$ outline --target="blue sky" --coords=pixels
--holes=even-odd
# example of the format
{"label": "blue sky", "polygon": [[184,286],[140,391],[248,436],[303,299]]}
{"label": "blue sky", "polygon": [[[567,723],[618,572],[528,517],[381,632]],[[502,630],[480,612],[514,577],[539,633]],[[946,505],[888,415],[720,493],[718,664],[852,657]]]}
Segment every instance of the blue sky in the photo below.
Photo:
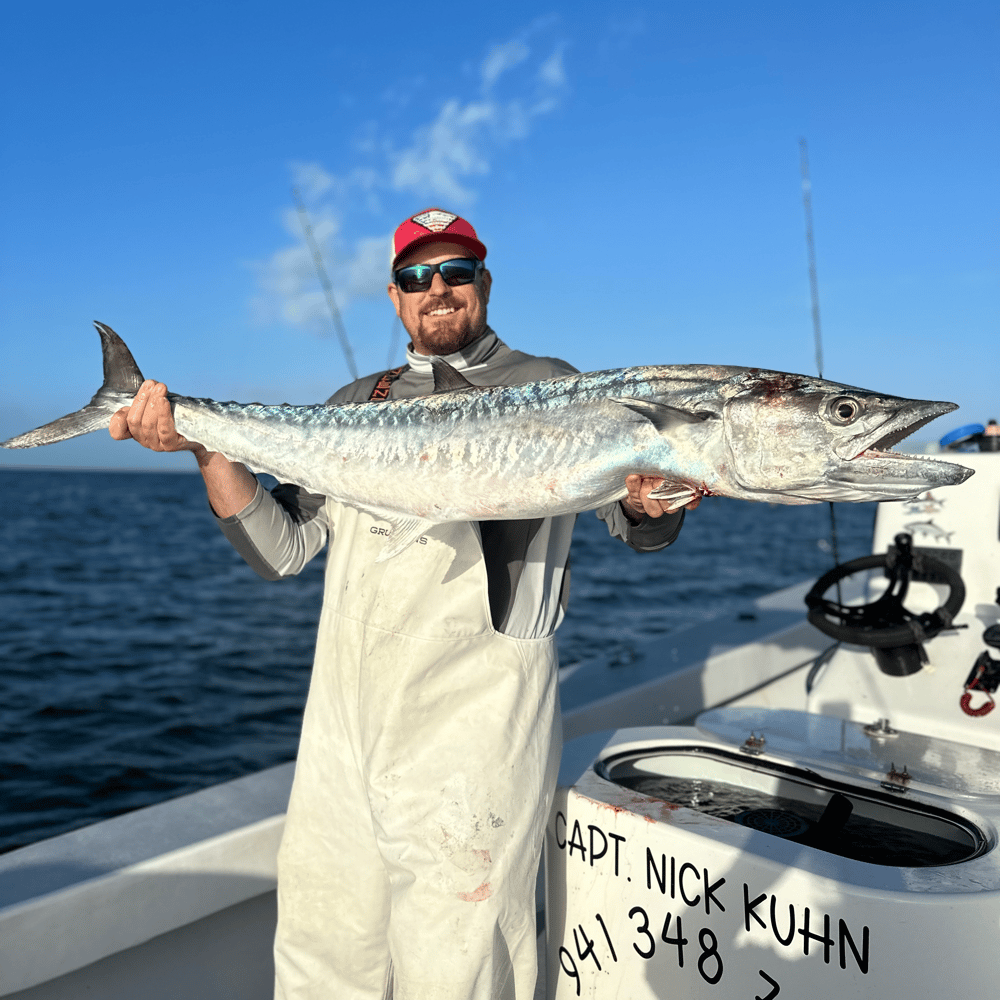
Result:
{"label": "blue sky", "polygon": [[[815,372],[799,170],[799,137],[809,140],[826,378],[902,395],[956,401],[963,410],[934,424],[932,435],[1000,415],[998,392],[998,53],[1000,7],[991,2],[698,2],[615,5],[505,2],[451,8],[397,3],[125,2],[56,2],[5,6],[0,259],[0,317],[5,345],[0,384],[0,440],[84,405],[101,380],[96,318],[122,334],[144,372],[182,393],[228,399],[305,403],[323,399],[349,379],[298,224],[290,188],[298,184],[320,239],[359,367],[372,372],[402,359],[385,293],[389,233],[402,218],[432,204],[467,214],[485,240],[494,281],[490,323],[510,345],[593,369],[639,364],[721,363]],[[191,468],[191,456],[160,456],[97,434],[42,450],[2,453],[2,464]]]}

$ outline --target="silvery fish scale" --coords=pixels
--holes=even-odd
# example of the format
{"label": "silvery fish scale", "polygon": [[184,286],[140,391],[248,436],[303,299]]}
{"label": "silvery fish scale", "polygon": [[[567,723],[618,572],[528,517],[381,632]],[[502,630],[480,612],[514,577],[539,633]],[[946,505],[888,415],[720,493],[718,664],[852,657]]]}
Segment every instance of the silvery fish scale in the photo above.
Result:
{"label": "silvery fish scale", "polygon": [[[955,408],[951,403],[903,399],[805,376],[730,366],[647,366],[573,375],[517,386],[475,388],[443,361],[435,360],[437,390],[434,395],[386,402],[307,406],[243,404],[169,394],[178,432],[237,462],[388,519],[397,527],[391,548],[396,552],[430,523],[543,517],[586,511],[625,496],[625,476],[638,472],[666,480],[654,494],[678,507],[699,496],[718,495],[783,504],[908,499],[928,489],[963,482],[972,471],[953,464],[887,452],[891,446],[928,421]],[[86,408],[4,443],[5,447],[34,447],[106,427],[115,410],[130,403],[143,378],[126,346],[110,328],[97,323],[104,349],[105,383]]]}

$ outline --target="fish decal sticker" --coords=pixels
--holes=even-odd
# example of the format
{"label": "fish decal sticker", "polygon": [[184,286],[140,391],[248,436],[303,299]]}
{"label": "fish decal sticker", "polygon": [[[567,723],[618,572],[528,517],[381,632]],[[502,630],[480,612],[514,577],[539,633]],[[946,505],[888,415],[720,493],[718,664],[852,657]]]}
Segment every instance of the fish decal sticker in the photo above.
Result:
{"label": "fish decal sticker", "polygon": [[924,535],[929,537],[932,541],[941,543],[948,544],[954,532],[947,531],[935,524],[932,519],[924,522],[912,522],[904,525],[902,529],[912,535]]}

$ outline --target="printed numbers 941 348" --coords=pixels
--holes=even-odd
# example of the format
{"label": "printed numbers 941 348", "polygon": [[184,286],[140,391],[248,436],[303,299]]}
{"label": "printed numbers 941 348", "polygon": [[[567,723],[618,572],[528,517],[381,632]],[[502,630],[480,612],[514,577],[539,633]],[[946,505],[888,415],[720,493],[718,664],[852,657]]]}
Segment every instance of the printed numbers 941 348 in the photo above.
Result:
{"label": "printed numbers 941 348", "polygon": [[[588,936],[581,923],[572,932],[577,959],[582,963],[590,959],[596,967],[597,972],[603,968],[595,947],[599,943]],[[575,980],[576,994],[578,997],[581,992],[579,967],[571,952],[563,945],[559,950],[560,965],[566,975]],[[600,926],[612,962],[617,962],[618,958],[606,925],[600,913],[594,915]],[[603,941],[601,945],[603,952]]]}
{"label": "printed numbers 941 348", "polygon": [[[698,972],[708,984],[715,985],[722,979],[724,969],[723,961],[718,949],[718,941],[714,932],[708,927],[699,929],[698,940],[701,949],[697,962]],[[652,959],[655,953],[657,941],[650,929],[648,913],[640,906],[635,906],[629,912],[629,918],[637,922],[636,931],[637,939],[632,946],[636,953],[645,960]],[[689,939],[684,936],[682,917],[678,915],[671,935],[671,924],[674,919],[674,914],[667,912],[660,936],[662,942],[675,947],[678,968],[684,968],[685,946],[689,944]]]}
{"label": "printed numbers 941 348", "polygon": [[[577,997],[581,995],[581,973],[591,966],[591,972],[603,972],[609,964],[618,962],[619,958],[607,926],[601,914],[594,914],[600,929],[593,928],[593,938],[581,922],[572,931],[572,949],[569,941],[558,949],[561,970],[574,982]],[[645,960],[653,959],[659,944],[672,946],[678,969],[684,969],[686,955],[691,955],[688,947],[692,943],[684,934],[682,916],[667,912],[658,938],[650,928],[649,916],[643,907],[634,905],[627,915],[634,923],[635,939],[632,943],[632,948],[638,956]],[[717,985],[723,977],[724,965],[716,934],[708,926],[698,930],[696,968],[703,980],[710,985]]]}

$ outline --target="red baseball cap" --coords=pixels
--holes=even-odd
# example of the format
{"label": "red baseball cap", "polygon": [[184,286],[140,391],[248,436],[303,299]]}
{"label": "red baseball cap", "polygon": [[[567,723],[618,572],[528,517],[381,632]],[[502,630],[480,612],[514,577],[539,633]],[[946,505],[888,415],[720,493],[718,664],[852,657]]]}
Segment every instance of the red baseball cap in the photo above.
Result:
{"label": "red baseball cap", "polygon": [[470,250],[480,261],[485,259],[487,250],[468,221],[453,213],[434,207],[424,210],[402,222],[394,232],[392,246],[392,268],[395,269],[400,258],[421,245],[437,242],[455,243]]}

